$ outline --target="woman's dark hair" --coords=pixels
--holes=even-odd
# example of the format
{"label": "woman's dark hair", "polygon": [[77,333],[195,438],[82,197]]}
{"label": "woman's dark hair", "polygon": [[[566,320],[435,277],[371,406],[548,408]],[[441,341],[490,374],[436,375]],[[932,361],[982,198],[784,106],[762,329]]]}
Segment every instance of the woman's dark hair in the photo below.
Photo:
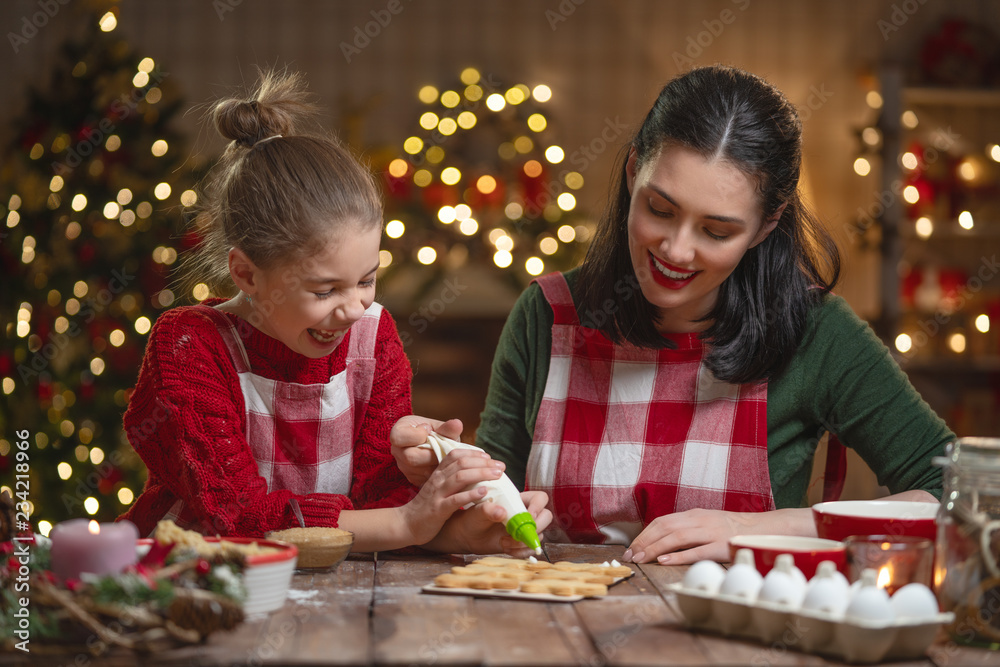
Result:
{"label": "woman's dark hair", "polygon": [[370,172],[335,138],[297,132],[300,122],[316,113],[300,74],[262,71],[257,88],[247,96],[224,99],[214,104],[210,116],[218,132],[230,142],[205,182],[200,211],[195,223],[203,240],[182,265],[185,290],[198,282],[229,288],[228,249],[238,247],[261,269],[306,260],[323,250],[332,233],[371,228],[382,225],[382,204],[379,190]]}
{"label": "woman's dark hair", "polygon": [[[658,310],[641,295],[630,256],[628,238],[629,193],[625,164],[631,147],[637,154],[636,170],[658,155],[663,145],[689,148],[707,158],[726,160],[748,176],[756,186],[764,221],[786,204],[776,227],[764,241],[749,249],[731,275],[720,286],[717,303],[705,319],[711,325],[699,335],[709,346],[705,363],[718,379],[737,384],[763,381],[781,373],[802,338],[808,310],[838,282],[841,258],[833,239],[801,202],[798,187],[801,158],[801,123],[797,113],[782,93],[759,77],[735,68],[716,66],[695,69],[670,81],[662,90],[630,145],[621,151],[617,166],[613,194],[577,277],[583,314],[605,311],[608,298],[618,305],[618,310],[597,327],[616,343],[626,342],[648,348],[673,347],[673,343],[657,331]],[[622,300],[621,288],[626,283],[633,286],[636,297]]]}

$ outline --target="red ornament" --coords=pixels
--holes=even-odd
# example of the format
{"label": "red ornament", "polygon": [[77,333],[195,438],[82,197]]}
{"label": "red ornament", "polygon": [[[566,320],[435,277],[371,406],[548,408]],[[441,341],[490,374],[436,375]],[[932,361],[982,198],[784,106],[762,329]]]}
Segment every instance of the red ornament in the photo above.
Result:
{"label": "red ornament", "polygon": [[454,206],[460,202],[458,195],[455,189],[442,183],[435,182],[430,184],[423,189],[424,207],[435,212],[443,206],[448,205]]}
{"label": "red ornament", "polygon": [[81,400],[90,401],[94,399],[95,391],[93,381],[88,378],[87,379],[83,379],[78,387],[77,394]]}
{"label": "red ornament", "polygon": [[403,200],[408,200],[411,195],[413,186],[412,181],[409,175],[409,170],[403,176],[399,177],[394,176],[386,170],[382,173],[387,195],[392,198]]}
{"label": "red ornament", "polygon": [[77,252],[77,256],[81,263],[85,265],[88,265],[92,262],[96,255],[96,250],[93,243],[88,241],[82,244],[80,248]]}
{"label": "red ornament", "polygon": [[37,389],[37,395],[39,400],[47,405],[51,400],[53,394],[53,390],[50,382],[49,382],[40,378]]}
{"label": "red ornament", "polygon": [[906,274],[901,281],[901,302],[906,307],[911,309],[914,305],[914,300],[916,291],[923,281],[923,275],[921,267],[912,267]]}
{"label": "red ornament", "polygon": [[[471,194],[469,205],[475,210],[479,210],[487,208],[495,208],[503,205],[506,200],[506,190],[504,182],[500,179],[494,176],[495,186],[491,192],[485,194],[479,190],[478,185],[472,187],[469,191]],[[472,181],[478,184],[478,178]]]}

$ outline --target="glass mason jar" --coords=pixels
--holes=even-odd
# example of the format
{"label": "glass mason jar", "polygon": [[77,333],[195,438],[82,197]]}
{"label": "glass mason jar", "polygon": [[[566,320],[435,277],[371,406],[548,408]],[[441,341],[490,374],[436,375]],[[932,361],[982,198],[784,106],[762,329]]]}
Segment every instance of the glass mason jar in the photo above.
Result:
{"label": "glass mason jar", "polygon": [[967,438],[948,444],[945,457],[936,460],[944,469],[944,490],[938,515],[934,581],[937,595],[943,611],[954,611],[955,619],[948,629],[953,639],[960,643],[1000,648],[1000,438]]}

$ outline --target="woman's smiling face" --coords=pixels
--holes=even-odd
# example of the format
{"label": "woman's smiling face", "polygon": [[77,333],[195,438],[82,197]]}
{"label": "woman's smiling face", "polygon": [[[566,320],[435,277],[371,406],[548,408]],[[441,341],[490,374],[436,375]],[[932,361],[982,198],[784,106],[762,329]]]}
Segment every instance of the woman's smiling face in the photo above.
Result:
{"label": "woman's smiling face", "polygon": [[626,167],[631,200],[628,219],[628,234],[631,259],[643,295],[660,313],[659,330],[664,333],[680,333],[704,330],[710,322],[695,322],[708,314],[716,302],[720,285],[734,270],[748,249],[764,240],[776,225],[784,206],[765,222],[755,186],[751,179],[731,163],[720,159],[708,159],[687,147],[666,145],[637,169],[635,151],[630,154]]}

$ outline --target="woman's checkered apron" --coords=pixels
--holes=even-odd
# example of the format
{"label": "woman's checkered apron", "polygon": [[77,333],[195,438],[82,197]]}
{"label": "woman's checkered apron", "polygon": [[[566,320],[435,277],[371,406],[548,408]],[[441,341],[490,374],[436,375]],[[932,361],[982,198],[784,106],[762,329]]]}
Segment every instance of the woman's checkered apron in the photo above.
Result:
{"label": "woman's checkered apron", "polygon": [[[360,416],[371,394],[376,363],[374,355],[382,307],[374,302],[344,337],[348,346],[345,370],[331,377],[327,384],[301,384],[272,380],[253,373],[243,344],[231,320],[215,308],[198,306],[215,323],[237,371],[244,400],[247,429],[245,435],[261,476],[266,480],[268,491],[287,489],[298,495],[313,493],[348,494],[351,488],[353,447],[361,422]],[[179,500],[165,518],[175,519],[184,508]]]}
{"label": "woman's checkered apron", "polygon": [[[599,331],[580,326],[570,290],[561,272],[536,279],[554,312],[550,369],[535,428],[527,469],[527,488],[547,491],[556,524],[547,531],[551,539],[567,538],[572,542],[628,544],[655,517],[696,507],[740,512],[774,510],[767,459],[766,385],[734,385],[718,381],[702,363],[704,349],[696,334],[669,335],[678,348],[658,350],[614,344]],[[558,526],[566,533],[563,537],[552,530]]]}

